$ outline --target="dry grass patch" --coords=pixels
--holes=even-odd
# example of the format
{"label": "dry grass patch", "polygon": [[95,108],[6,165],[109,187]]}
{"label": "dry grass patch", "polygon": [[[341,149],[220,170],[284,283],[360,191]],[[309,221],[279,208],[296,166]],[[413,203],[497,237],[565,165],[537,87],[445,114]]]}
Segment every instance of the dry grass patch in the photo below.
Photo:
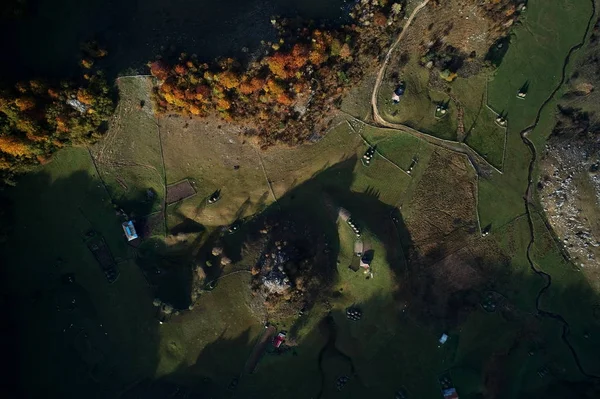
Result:
{"label": "dry grass patch", "polygon": [[[113,200],[127,212],[142,216],[161,209],[165,191],[164,182],[164,173],[160,149],[160,142],[152,106],[151,95],[153,80],[148,78],[136,78],[121,78],[117,82],[119,89],[120,101],[105,138],[92,148],[91,152],[100,174],[108,189]],[[154,194],[148,196],[148,189]]]}
{"label": "dry grass patch", "polygon": [[406,223],[418,252],[422,256],[431,256],[438,259],[440,254],[446,253],[457,245],[464,245],[464,240],[474,234],[478,233],[476,214],[476,185],[475,173],[464,156],[440,150],[435,150],[432,155],[427,168],[414,191],[405,213]]}
{"label": "dry grass patch", "polygon": [[[264,205],[272,202],[272,197],[265,195],[269,190],[261,165],[258,149],[243,137],[241,129],[216,119],[193,119],[177,116],[160,118],[160,127],[168,182],[176,182],[186,178],[194,179],[197,195],[182,202],[177,211],[180,215],[209,226],[228,224],[239,218],[253,214]],[[206,200],[212,193],[220,189],[222,199],[215,204],[207,205]]]}

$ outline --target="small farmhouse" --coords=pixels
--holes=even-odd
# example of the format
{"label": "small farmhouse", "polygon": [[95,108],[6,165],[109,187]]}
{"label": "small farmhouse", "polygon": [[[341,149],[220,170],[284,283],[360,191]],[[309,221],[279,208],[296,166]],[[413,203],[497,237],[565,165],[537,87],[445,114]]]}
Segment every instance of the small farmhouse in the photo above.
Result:
{"label": "small farmhouse", "polygon": [[122,223],[122,227],[124,231],[128,241],[131,241],[138,238],[138,236],[132,221],[131,220],[126,222]]}
{"label": "small farmhouse", "polygon": [[285,340],[286,334],[282,332],[280,332],[275,338],[273,342],[273,346],[276,348],[279,348]]}

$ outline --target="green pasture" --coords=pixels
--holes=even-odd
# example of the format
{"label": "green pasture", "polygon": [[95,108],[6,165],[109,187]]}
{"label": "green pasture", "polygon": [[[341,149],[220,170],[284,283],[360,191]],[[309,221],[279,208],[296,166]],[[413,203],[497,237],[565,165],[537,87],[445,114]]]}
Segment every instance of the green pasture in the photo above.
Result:
{"label": "green pasture", "polygon": [[[507,114],[511,130],[518,132],[533,123],[538,109],[560,82],[564,60],[570,48],[581,41],[591,12],[591,5],[590,1],[563,0],[550,3],[539,0],[529,2],[526,12],[523,17],[522,24],[514,29],[508,51],[489,84],[488,103],[496,110]],[[518,99],[516,94],[524,84],[529,84],[526,99]]]}
{"label": "green pasture", "polygon": [[465,142],[482,156],[495,167],[502,170],[506,135],[506,128],[499,125],[495,121],[498,115],[498,110],[492,111],[487,105],[487,90],[488,72],[483,72],[478,75],[472,76],[467,79],[459,77],[454,80],[451,84],[452,93],[460,102],[464,111],[463,120],[465,131]]}
{"label": "green pasture", "polygon": [[[382,83],[378,97],[379,111],[384,119],[393,123],[401,123],[421,131],[443,139],[456,140],[457,120],[457,108],[447,94],[429,88],[429,70],[420,66],[416,61],[412,61],[401,71],[399,79],[405,81],[406,89],[398,104],[394,104],[391,98],[399,82],[390,82],[386,80]],[[448,113],[439,119],[435,117],[437,103],[449,103]]]}
{"label": "green pasture", "polygon": [[[509,49],[488,86],[488,103],[493,109],[506,114],[508,122],[507,143],[502,175],[495,175],[488,179],[481,179],[479,210],[483,226],[490,223],[494,225],[507,223],[511,218],[524,212],[522,197],[526,186],[528,165],[531,157],[529,151],[520,138],[520,132],[534,122],[538,110],[560,82],[564,60],[570,48],[581,41],[591,12],[590,2],[582,1],[566,0],[549,3],[536,0],[529,2],[526,14],[521,24],[514,28]],[[543,143],[553,127],[553,103],[549,103],[545,108],[538,126],[530,135],[540,152],[543,147]],[[516,94],[527,81],[530,85],[525,99],[517,99]]]}

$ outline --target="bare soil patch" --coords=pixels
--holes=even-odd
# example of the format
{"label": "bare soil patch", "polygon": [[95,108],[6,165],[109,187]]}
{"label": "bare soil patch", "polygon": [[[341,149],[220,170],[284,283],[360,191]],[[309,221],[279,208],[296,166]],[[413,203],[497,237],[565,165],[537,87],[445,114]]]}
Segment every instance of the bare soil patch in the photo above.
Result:
{"label": "bare soil patch", "polygon": [[167,194],[166,199],[167,205],[180,201],[184,199],[192,196],[196,194],[196,191],[189,180],[186,179],[177,183],[167,186]]}
{"label": "bare soil patch", "polygon": [[402,49],[413,55],[419,46],[425,47],[434,42],[439,41],[445,45],[454,47],[464,54],[475,52],[477,57],[484,57],[490,47],[497,39],[505,34],[512,24],[511,20],[514,16],[514,6],[510,0],[501,0],[493,2],[495,4],[475,4],[471,1],[459,0],[448,0],[444,2],[432,1],[419,15],[413,23],[404,41]]}

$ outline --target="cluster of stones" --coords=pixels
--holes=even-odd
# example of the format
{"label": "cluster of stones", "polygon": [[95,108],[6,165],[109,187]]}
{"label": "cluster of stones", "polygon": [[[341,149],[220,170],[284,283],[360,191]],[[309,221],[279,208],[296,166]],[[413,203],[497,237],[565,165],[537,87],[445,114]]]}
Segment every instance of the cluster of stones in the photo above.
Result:
{"label": "cluster of stones", "polygon": [[600,240],[595,236],[589,214],[582,209],[580,202],[583,194],[580,189],[581,185],[577,179],[591,183],[596,204],[600,203],[600,176],[598,172],[597,160],[594,155],[594,149],[590,145],[574,144],[568,141],[552,145],[546,145],[546,156],[552,159],[552,165],[546,171],[546,176],[540,188],[540,199],[549,220],[575,264],[580,267],[597,267],[600,263]]}

